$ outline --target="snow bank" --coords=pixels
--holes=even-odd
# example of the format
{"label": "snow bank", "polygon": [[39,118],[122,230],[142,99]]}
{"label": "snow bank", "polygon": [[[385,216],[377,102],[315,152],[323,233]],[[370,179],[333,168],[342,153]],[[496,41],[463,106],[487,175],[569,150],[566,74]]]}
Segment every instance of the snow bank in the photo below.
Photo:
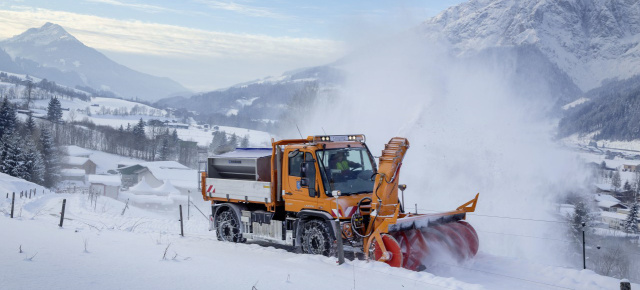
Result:
{"label": "snow bank", "polygon": [[0,173],[0,197],[6,198],[8,193],[9,199],[14,191],[19,196],[20,191],[27,192],[30,190],[36,190],[38,195],[43,193],[41,192],[49,192],[49,190],[39,185],[2,173]]}
{"label": "snow bank", "polygon": [[[139,208],[130,203],[124,212],[125,202],[99,196],[95,206],[84,194],[46,194],[21,202],[22,215],[13,219],[0,215],[0,232],[12,234],[3,236],[0,251],[0,272],[4,274],[0,282],[0,289],[250,289],[356,289],[535,289],[558,286],[573,289],[616,289],[619,283],[617,279],[600,276],[588,270],[577,270],[533,264],[527,261],[481,254],[474,260],[462,265],[437,265],[425,272],[416,272],[391,267],[381,262],[349,261],[338,267],[335,259],[322,256],[296,254],[281,248],[267,247],[260,244],[236,244],[217,241],[214,233],[207,231],[209,221],[192,208],[190,217],[184,208],[184,237],[180,237],[180,229],[177,212],[157,211]],[[62,199],[67,199],[64,227],[58,228]],[[5,176],[0,175],[0,188],[8,188]],[[2,197],[0,208],[5,208],[9,202]],[[633,283],[633,289],[640,286]]]}

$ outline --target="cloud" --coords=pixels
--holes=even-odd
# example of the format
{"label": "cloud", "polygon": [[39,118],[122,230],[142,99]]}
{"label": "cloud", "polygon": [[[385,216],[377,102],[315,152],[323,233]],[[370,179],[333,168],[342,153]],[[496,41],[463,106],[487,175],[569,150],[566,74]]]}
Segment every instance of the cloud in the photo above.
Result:
{"label": "cloud", "polygon": [[59,11],[35,8],[23,8],[19,11],[0,10],[0,21],[4,26],[0,34],[0,38],[7,38],[20,33],[29,28],[42,26],[45,22],[52,22],[61,25],[82,42],[88,46],[98,49],[119,52],[161,55],[198,56],[234,58],[274,58],[307,57],[315,59],[322,59],[339,55],[342,51],[342,44],[336,41],[310,38],[276,37],[264,35],[230,33],[190,28],[178,26],[132,20],[123,20]]}
{"label": "cloud", "polygon": [[297,68],[325,64],[341,57],[344,53],[343,42],[310,38],[276,37],[264,35],[232,33],[189,28],[179,26],[145,22],[133,20],[121,20],[53,10],[14,6],[9,10],[0,10],[0,23],[4,24],[0,32],[0,39],[8,38],[21,33],[30,28],[42,26],[46,22],[52,22],[60,25],[86,45],[99,50],[120,63],[134,69],[154,75],[170,77],[196,90],[211,90],[270,75],[274,75]]}
{"label": "cloud", "polygon": [[244,5],[232,2],[217,1],[211,0],[196,0],[195,2],[203,4],[214,10],[221,10],[230,11],[238,13],[249,16],[258,17],[262,17],[273,18],[278,19],[289,18],[288,16],[278,13],[276,13],[266,8],[261,7]]}
{"label": "cloud", "polygon": [[171,9],[159,6],[145,4],[125,3],[119,1],[113,0],[84,0],[87,2],[91,2],[111,5],[131,8],[142,11],[152,13],[166,12],[183,13],[183,11]]}

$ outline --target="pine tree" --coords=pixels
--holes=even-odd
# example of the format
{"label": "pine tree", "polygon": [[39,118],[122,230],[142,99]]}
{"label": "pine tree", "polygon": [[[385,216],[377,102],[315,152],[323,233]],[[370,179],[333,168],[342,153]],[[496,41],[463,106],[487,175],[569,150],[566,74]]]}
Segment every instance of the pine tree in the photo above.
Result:
{"label": "pine tree", "polygon": [[133,133],[136,138],[145,137],[145,124],[141,117],[139,121],[137,124],[133,129]]}
{"label": "pine tree", "polygon": [[43,184],[44,180],[44,176],[45,172],[44,163],[41,155],[33,141],[30,140],[26,142],[25,165],[28,177],[26,180],[39,184]]}
{"label": "pine tree", "polygon": [[42,127],[41,132],[40,145],[41,149],[45,172],[44,173],[44,181],[43,185],[47,187],[53,187],[60,178],[60,159],[58,150],[51,133],[48,128]]}
{"label": "pine tree", "polygon": [[209,148],[209,152],[213,153],[214,154],[220,154],[219,152],[219,148],[223,147],[226,143],[227,142],[226,133],[223,131],[215,131],[213,134],[212,142],[210,144]]}
{"label": "pine tree", "polygon": [[17,122],[18,124],[16,112],[14,106],[10,103],[6,97],[5,97],[1,106],[0,107],[0,139],[6,134],[12,134],[17,129]]}
{"label": "pine tree", "polygon": [[629,182],[627,181],[626,180],[623,187],[623,191],[628,192],[632,190],[632,188]]}
{"label": "pine tree", "polygon": [[27,119],[24,125],[29,134],[33,134],[36,126],[35,122],[32,116],[32,114],[29,114]]}
{"label": "pine tree", "polygon": [[249,146],[249,139],[248,135],[246,135],[241,139],[240,146],[242,148],[248,148]]}
{"label": "pine tree", "polygon": [[159,153],[159,160],[163,161],[167,161],[169,158],[170,153],[169,142],[168,137],[163,137],[162,140],[161,147]]}
{"label": "pine tree", "polygon": [[0,167],[2,172],[15,177],[24,179],[28,179],[27,173],[26,162],[26,157],[23,151],[23,145],[18,135],[14,134],[7,134],[3,136],[2,143],[2,151],[0,155],[3,158],[0,162]]}
{"label": "pine tree", "polygon": [[180,140],[179,139],[177,132],[177,129],[174,129],[173,133],[172,134],[172,142],[176,143]]}
{"label": "pine tree", "polygon": [[141,118],[136,126],[134,126],[132,132],[134,140],[135,144],[134,142],[135,149],[140,150],[144,150],[146,142],[145,125],[144,121]]}
{"label": "pine tree", "polygon": [[640,204],[636,201],[637,202],[633,203],[627,216],[627,218],[624,223],[624,231],[627,233],[636,234],[640,233],[640,229],[639,229],[638,225],[640,222]]}
{"label": "pine tree", "polygon": [[55,97],[50,99],[48,106],[47,113],[47,119],[53,123],[58,123],[61,121],[62,117],[62,110],[60,101]]}
{"label": "pine tree", "polygon": [[617,192],[621,185],[621,180],[620,173],[617,171],[615,171],[611,179],[611,185],[613,186],[615,191]]}
{"label": "pine tree", "polygon": [[584,227],[583,224],[588,226],[592,222],[593,218],[590,213],[587,206],[584,201],[578,201],[574,206],[574,213],[571,219],[571,228],[575,238],[579,238]]}

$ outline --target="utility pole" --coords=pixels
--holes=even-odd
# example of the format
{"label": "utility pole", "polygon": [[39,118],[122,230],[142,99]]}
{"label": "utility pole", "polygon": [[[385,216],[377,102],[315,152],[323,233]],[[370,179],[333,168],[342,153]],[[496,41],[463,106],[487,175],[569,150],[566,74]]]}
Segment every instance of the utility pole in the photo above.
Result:
{"label": "utility pole", "polygon": [[585,244],[586,246],[585,239],[585,229],[586,223],[583,222],[582,225],[583,228],[582,231],[583,251],[583,269],[586,269],[586,253]]}

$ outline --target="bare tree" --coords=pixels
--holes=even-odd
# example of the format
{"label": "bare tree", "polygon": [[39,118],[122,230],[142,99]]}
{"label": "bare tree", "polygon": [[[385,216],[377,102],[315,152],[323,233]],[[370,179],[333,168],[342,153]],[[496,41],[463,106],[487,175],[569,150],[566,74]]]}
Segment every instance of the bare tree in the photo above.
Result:
{"label": "bare tree", "polygon": [[68,114],[68,118],[71,123],[73,123],[75,120],[77,116],[76,110],[70,110]]}

